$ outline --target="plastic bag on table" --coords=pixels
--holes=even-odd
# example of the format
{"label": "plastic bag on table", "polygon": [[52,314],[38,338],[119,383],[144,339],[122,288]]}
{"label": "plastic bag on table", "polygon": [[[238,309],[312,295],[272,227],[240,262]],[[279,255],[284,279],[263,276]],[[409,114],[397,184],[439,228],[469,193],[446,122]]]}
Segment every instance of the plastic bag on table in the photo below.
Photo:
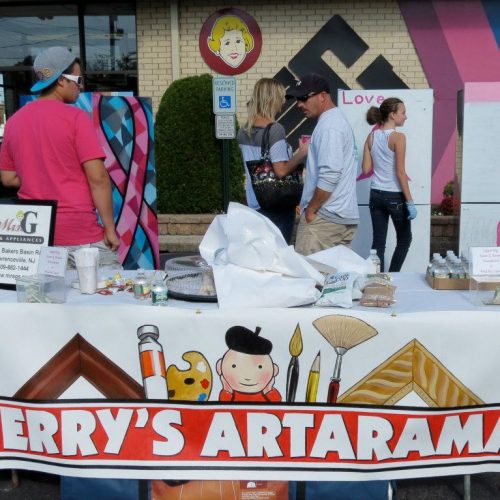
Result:
{"label": "plastic bag on table", "polygon": [[333,273],[326,278],[320,298],[315,303],[316,306],[336,307],[341,307],[348,308],[352,307],[353,293],[353,285],[357,275],[356,273],[346,272],[341,273]]}
{"label": "plastic bag on table", "polygon": [[289,307],[310,304],[318,298],[319,294],[315,287],[323,284],[324,278],[303,256],[295,252],[293,246],[288,246],[280,231],[268,218],[245,206],[231,202],[226,216],[217,216],[208,229],[200,245],[200,254],[213,268],[218,300],[220,307],[283,307]]}
{"label": "plastic bag on table", "polygon": [[339,272],[355,272],[359,275],[365,275],[369,273],[371,269],[371,261],[364,259],[351,249],[343,245],[337,245],[337,246],[309,255],[308,258],[333,267]]}
{"label": "plastic bag on table", "polygon": [[256,271],[229,264],[224,266],[214,266],[214,275],[219,305],[220,308],[257,307],[290,307],[313,304],[321,294],[315,287],[315,281],[311,279],[287,277],[276,273],[261,271]]}

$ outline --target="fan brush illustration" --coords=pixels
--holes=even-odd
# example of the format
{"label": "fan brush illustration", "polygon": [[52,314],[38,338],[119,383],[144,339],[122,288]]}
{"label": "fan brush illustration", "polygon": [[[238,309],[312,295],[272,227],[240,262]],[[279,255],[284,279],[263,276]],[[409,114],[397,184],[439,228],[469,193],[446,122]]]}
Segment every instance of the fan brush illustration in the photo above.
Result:
{"label": "fan brush illustration", "polygon": [[337,355],[334,368],[333,375],[330,381],[327,399],[327,403],[336,403],[340,386],[340,376],[342,360],[343,355],[349,350],[378,334],[377,330],[365,322],[357,318],[348,316],[338,315],[330,315],[319,318],[313,322],[314,326],[334,349]]}

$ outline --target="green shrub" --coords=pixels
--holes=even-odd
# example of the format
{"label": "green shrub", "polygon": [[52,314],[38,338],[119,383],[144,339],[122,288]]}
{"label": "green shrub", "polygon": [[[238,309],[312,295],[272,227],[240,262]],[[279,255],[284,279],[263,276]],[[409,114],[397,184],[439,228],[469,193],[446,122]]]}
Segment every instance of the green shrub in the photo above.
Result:
{"label": "green shrub", "polygon": [[[172,83],[163,95],[156,117],[155,126],[155,150],[158,196],[158,208],[160,213],[216,213],[224,211],[223,195],[222,140],[215,139],[215,120],[212,101],[212,77],[206,74],[177,80]],[[230,155],[230,200],[241,202],[244,198],[244,174],[241,156],[236,140],[232,140],[229,147]]]}

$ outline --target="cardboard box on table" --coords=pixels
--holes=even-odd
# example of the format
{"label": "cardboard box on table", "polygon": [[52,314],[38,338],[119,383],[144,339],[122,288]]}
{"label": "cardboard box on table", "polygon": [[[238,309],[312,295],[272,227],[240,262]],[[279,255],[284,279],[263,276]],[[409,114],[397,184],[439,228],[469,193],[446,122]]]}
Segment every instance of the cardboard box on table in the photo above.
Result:
{"label": "cardboard box on table", "polygon": [[429,285],[434,289],[439,290],[469,290],[470,286],[470,278],[435,278],[431,276],[426,276],[426,280]]}

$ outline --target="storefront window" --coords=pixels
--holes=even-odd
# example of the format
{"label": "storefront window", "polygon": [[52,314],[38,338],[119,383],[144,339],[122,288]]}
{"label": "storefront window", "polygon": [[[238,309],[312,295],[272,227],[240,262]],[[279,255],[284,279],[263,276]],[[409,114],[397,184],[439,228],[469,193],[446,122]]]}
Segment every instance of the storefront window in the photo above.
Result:
{"label": "storefront window", "polygon": [[[76,5],[60,5],[58,6],[43,6],[17,7],[0,7],[0,67],[30,67],[37,54],[45,48],[56,45],[64,46],[79,56],[80,53],[77,8]],[[30,15],[26,16],[27,11]]]}
{"label": "storefront window", "polygon": [[30,93],[30,89],[35,80],[32,68],[33,59],[45,48],[56,45],[65,47],[81,59],[86,75],[86,91],[115,91],[137,93],[137,60],[135,14],[135,1],[109,1],[101,3],[69,2],[62,4],[32,4],[28,5],[23,2],[12,2],[0,4],[0,75],[2,76],[5,114],[8,119],[20,106],[20,96]]}
{"label": "storefront window", "polygon": [[135,17],[131,8],[126,5],[117,6],[111,11],[100,6],[85,6],[84,29],[86,48],[86,72],[105,71],[128,71],[137,69],[137,59]]}

